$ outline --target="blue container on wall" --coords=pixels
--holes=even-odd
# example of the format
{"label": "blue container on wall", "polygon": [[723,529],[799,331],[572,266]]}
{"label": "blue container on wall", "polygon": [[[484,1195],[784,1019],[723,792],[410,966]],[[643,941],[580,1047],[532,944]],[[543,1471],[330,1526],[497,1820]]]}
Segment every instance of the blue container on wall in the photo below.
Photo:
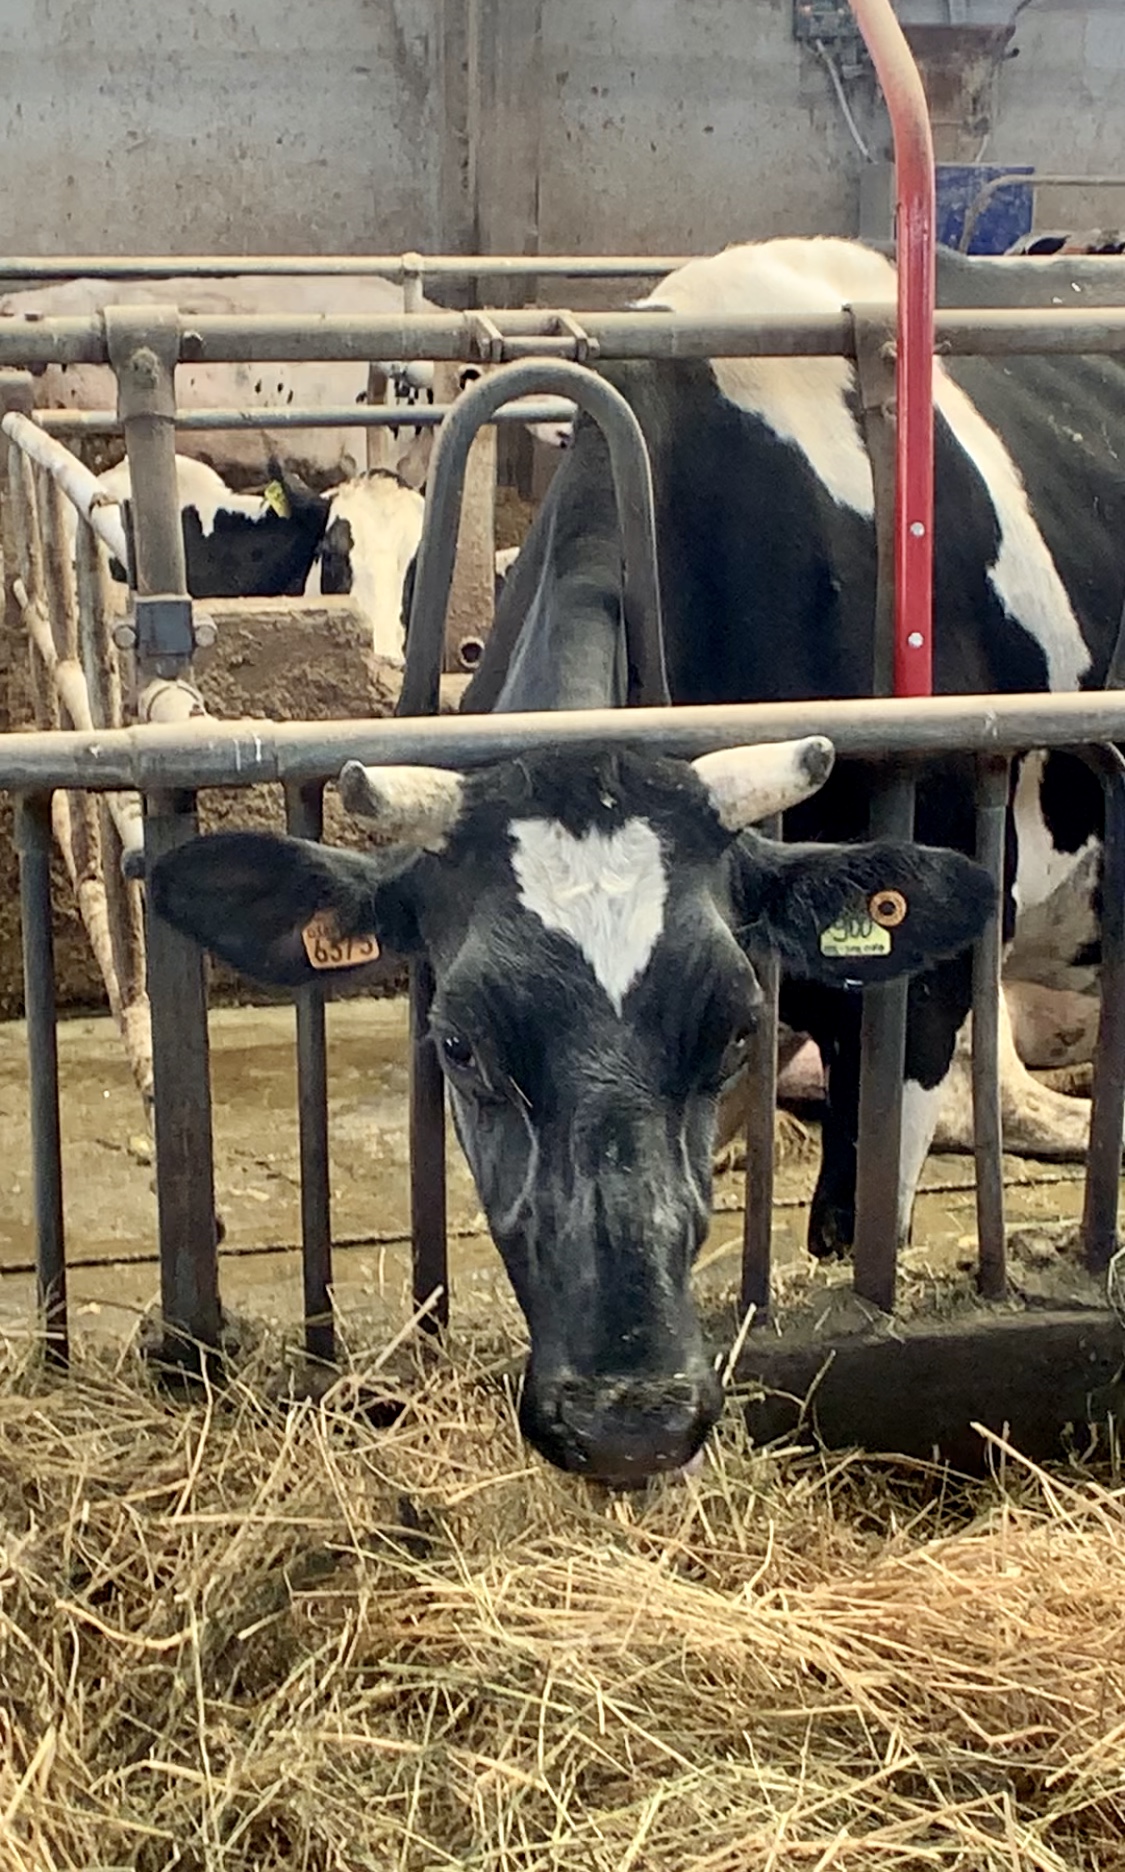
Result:
{"label": "blue container on wall", "polygon": [[[967,210],[983,186],[998,176],[1013,173],[1032,177],[1035,166],[1027,164],[994,165],[938,163],[936,167],[937,240],[942,245],[955,248],[960,240]],[[968,250],[975,254],[1001,254],[1031,231],[1033,220],[1033,184],[1016,183],[995,192],[976,223]]]}

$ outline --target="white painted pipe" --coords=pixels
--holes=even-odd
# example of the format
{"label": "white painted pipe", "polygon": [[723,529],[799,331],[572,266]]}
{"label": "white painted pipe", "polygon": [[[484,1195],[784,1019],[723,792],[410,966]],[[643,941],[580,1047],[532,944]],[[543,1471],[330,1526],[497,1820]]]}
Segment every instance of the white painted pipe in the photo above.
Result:
{"label": "white painted pipe", "polygon": [[4,416],[0,429],[20,450],[52,476],[74,507],[122,566],[128,561],[125,534],[117,505],[108,501],[95,475],[70,451],[22,413],[13,411]]}

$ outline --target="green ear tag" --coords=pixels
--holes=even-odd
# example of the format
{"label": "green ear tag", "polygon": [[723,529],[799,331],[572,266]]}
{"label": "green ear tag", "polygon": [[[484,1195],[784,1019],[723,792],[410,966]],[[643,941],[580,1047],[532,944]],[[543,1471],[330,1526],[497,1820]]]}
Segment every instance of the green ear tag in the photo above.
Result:
{"label": "green ear tag", "polygon": [[265,487],[262,498],[265,504],[269,507],[282,519],[288,519],[291,515],[291,509],[289,499],[285,489],[280,481],[274,479]]}
{"label": "green ear tag", "polygon": [[845,913],[833,925],[820,933],[820,949],[822,954],[829,957],[847,958],[884,956],[890,954],[892,947],[891,930],[875,923],[866,911]]}

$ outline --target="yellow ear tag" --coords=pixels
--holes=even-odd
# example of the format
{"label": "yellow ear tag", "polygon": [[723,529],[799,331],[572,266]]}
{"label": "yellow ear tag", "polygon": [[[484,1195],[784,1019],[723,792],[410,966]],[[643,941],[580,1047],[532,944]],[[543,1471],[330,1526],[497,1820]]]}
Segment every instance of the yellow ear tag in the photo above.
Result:
{"label": "yellow ear tag", "polygon": [[330,970],[352,967],[379,959],[380,945],[373,933],[341,937],[334,917],[329,913],[321,913],[310,921],[302,930],[302,938],[309,963],[314,970]]}
{"label": "yellow ear tag", "polygon": [[846,958],[883,956],[891,953],[892,941],[890,930],[873,921],[866,911],[846,913],[820,934],[820,950],[824,956]]}
{"label": "yellow ear tag", "polygon": [[273,479],[265,488],[262,496],[264,503],[283,519],[291,518],[291,505],[285,489],[281,482]]}

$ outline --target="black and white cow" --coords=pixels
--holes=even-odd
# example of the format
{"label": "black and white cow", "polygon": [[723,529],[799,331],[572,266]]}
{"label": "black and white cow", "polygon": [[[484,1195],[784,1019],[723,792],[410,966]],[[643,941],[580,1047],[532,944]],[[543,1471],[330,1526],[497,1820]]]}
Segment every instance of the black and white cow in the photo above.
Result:
{"label": "black and white cow", "polygon": [[[838,358],[628,364],[605,369],[639,417],[652,457],[670,682],[679,703],[807,698],[814,728],[817,698],[871,693],[875,552],[872,483],[852,365]],[[1063,690],[1102,684],[1121,615],[1125,565],[1125,368],[1113,357],[940,360],[936,366],[935,689],[955,693]],[[466,709],[598,706],[624,702],[620,663],[621,549],[606,452],[596,428],[581,420],[520,560],[508,579],[483,663],[462,704]],[[1076,987],[1075,973],[1096,966],[1101,797],[1094,779],[1072,757],[1029,754],[1015,774],[1008,920],[1028,978]],[[643,304],[712,317],[755,311],[796,316],[894,296],[893,268],[878,252],[835,238],[755,243],[685,265]],[[859,1010],[847,996],[788,987],[782,1014],[817,1040],[830,1083],[822,1162],[809,1243],[819,1255],[846,1249],[853,1237]],[[969,1003],[970,965],[964,956],[919,981],[911,991],[901,1204],[903,1232]],[[968,260],[949,254],[939,258],[939,297],[945,305],[1097,303],[1113,286],[1104,260]],[[1005,1017],[1000,1034],[1007,1105],[1025,1105],[1066,1155],[1082,1150],[1089,1108],[1043,1089],[1022,1070]],[[968,775],[954,762],[920,789],[919,837],[967,847],[973,833]],[[853,769],[792,818],[797,836],[856,837],[865,825],[867,789]]]}
{"label": "black and white cow", "polygon": [[[983,924],[988,890],[969,859],[927,847],[970,843],[970,775],[954,761],[920,787],[917,848],[839,844],[863,836],[868,804],[862,773],[842,771],[810,799],[809,751],[787,749],[767,787],[759,754],[692,768],[646,756],[538,755],[469,777],[344,770],[344,799],[373,816],[390,849],[383,859],[240,835],[189,844],[160,862],[151,882],[156,909],[245,972],[270,980],[309,980],[301,931],[327,911],[339,930],[430,955],[437,984],[434,1025],[459,1129],[494,1234],[531,1327],[532,1352],[522,1410],[527,1435],[556,1463],[619,1482],[680,1464],[700,1445],[719,1403],[687,1295],[688,1267],[706,1206],[717,1094],[736,1073],[757,997],[751,957],[771,947],[783,960],[790,1024],[813,1034],[828,1065],[830,1100],[810,1244],[820,1253],[847,1247],[853,1219],[859,1004],[846,985],[922,970],[911,991],[903,1219],[969,999],[968,943]],[[849,364],[823,360],[618,365],[607,371],[635,407],[652,453],[670,676],[677,701],[805,697],[814,731],[817,697],[869,693],[875,560],[870,474]],[[945,691],[1038,690],[1101,681],[1120,608],[1125,485],[1116,464],[1125,381],[1117,366],[1071,359],[939,367],[936,680]],[[583,420],[500,600],[495,627],[466,703],[480,710],[623,704],[621,548],[606,451],[596,430]],[[1012,898],[1025,931],[1039,918],[1058,947],[1058,906],[1075,908],[1064,946],[1078,960],[1094,939],[1099,797],[1078,768],[1032,756],[1021,767],[1015,794]],[[684,267],[652,299],[684,310],[806,312],[892,295],[887,261],[849,242],[770,242]],[[942,265],[945,301],[1076,302],[1101,263],[1040,261]],[[870,923],[893,890],[908,911],[879,954],[850,955],[849,917]],[[775,847],[746,828],[786,801],[796,846]]]}
{"label": "black and white cow", "polygon": [[[276,480],[264,495],[234,493],[215,470],[204,462],[177,454],[176,473],[184,544],[187,587],[191,596],[201,599],[250,596],[271,597],[303,593],[325,529],[329,509],[323,500],[299,484],[284,487]],[[124,462],[97,477],[106,504],[117,506],[131,498],[129,465]],[[124,581],[125,569],[113,560],[110,571]]]}
{"label": "black and white cow", "polygon": [[[212,467],[200,461],[177,454],[176,467],[184,541],[188,592],[198,599],[350,594],[362,621],[370,627],[374,651],[390,662],[402,664],[411,571],[421,536],[424,503],[422,497],[390,470],[376,468],[317,495],[295,474],[275,465],[275,477],[263,495],[234,493]],[[98,477],[106,501],[116,505],[130,497],[130,480],[127,462]],[[124,569],[113,563],[114,575],[124,579]]]}
{"label": "black and white cow", "polygon": [[412,588],[414,563],[422,534],[424,503],[422,496],[391,471],[377,467],[330,490],[323,496],[325,509],[322,535],[305,588],[306,594],[349,594],[362,618],[370,626],[374,652],[391,663],[403,663],[405,630]]}
{"label": "black and white cow", "polygon": [[[153,910],[255,979],[300,985],[315,979],[315,959],[374,956],[377,945],[430,958],[436,984],[432,1023],[457,1129],[532,1339],[520,1420],[533,1445],[559,1466],[625,1486],[690,1462],[718,1414],[721,1397],[690,1294],[690,1264],[708,1228],[716,1101],[740,1068],[761,999],[753,958],[774,951],[789,969],[832,986],[904,975],[960,949],[981,931],[991,894],[987,876],[964,855],[898,844],[778,845],[754,833],[753,823],[812,794],[831,767],[831,746],[818,736],[773,747],[729,750],[686,763],[643,752],[540,752],[462,776],[434,769],[345,767],[339,785],[345,806],[370,821],[381,851],[357,853],[254,832],[195,839],[156,863],[149,881]],[[888,903],[895,911],[884,954],[851,955],[846,933]]]}

